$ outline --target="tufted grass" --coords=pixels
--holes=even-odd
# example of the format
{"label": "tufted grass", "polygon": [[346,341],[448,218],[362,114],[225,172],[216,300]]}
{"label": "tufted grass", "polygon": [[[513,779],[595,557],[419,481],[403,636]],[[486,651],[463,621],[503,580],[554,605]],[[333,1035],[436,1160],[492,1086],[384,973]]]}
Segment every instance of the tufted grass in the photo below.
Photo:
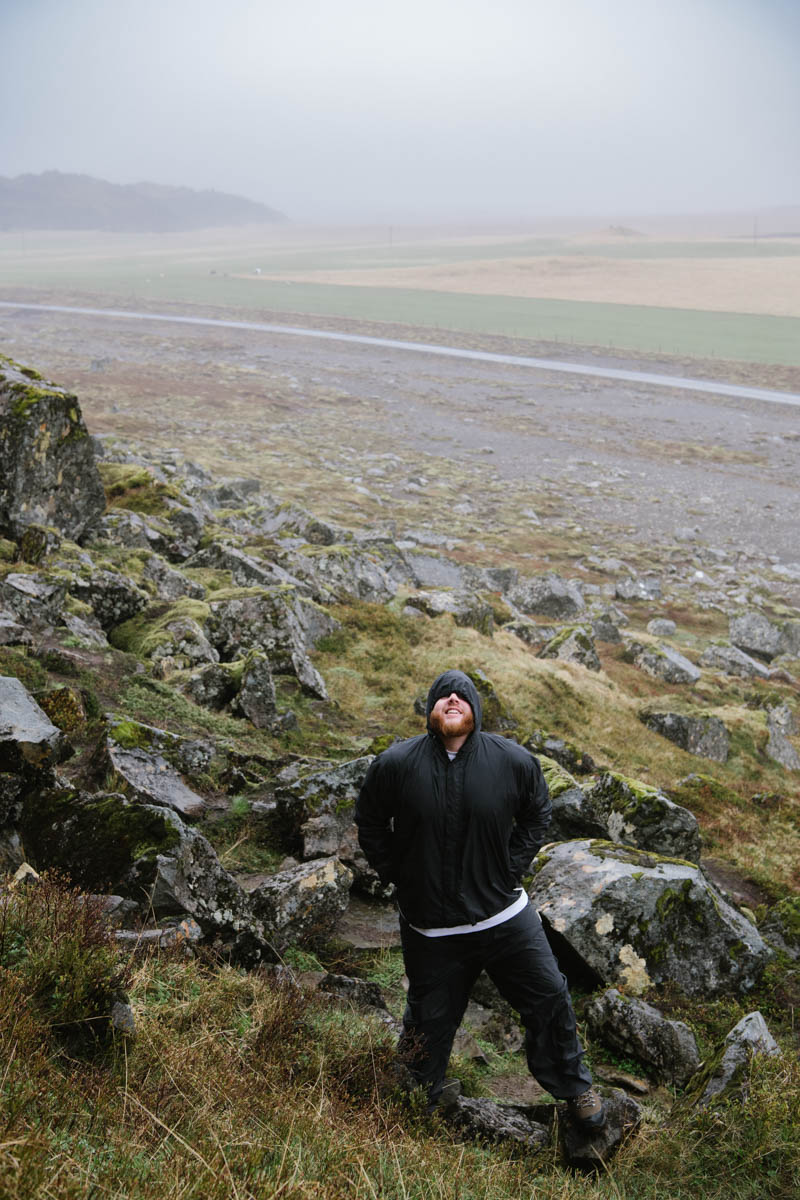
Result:
{"label": "tufted grass", "polygon": [[[700,1118],[669,1113],[669,1094],[657,1094],[647,1103],[645,1124],[603,1175],[586,1179],[564,1172],[551,1149],[538,1155],[460,1142],[440,1120],[429,1120],[395,1088],[392,1040],[381,1024],[292,987],[279,986],[266,971],[245,972],[164,952],[127,964],[129,992],[137,1023],[136,1040],[116,1041],[100,1056],[65,1055],[28,983],[6,969],[0,975],[0,1188],[4,1200],[74,1200],[98,1196],[169,1200],[262,1200],[274,1196],[331,1200],[408,1197],[468,1200],[664,1200],[791,1200],[800,1181],[800,1137],[795,1113],[800,1095],[800,1068],[793,1057],[756,1061],[749,1072],[748,1102],[719,1105]],[[375,972],[395,976],[392,964],[375,961]],[[720,1028],[736,1013],[726,1010]]]}

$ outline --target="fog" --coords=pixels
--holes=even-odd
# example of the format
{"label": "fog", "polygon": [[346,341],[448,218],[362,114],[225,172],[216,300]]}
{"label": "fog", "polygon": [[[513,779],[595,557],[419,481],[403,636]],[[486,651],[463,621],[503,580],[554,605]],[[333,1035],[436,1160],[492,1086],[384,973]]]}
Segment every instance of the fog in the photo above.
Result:
{"label": "fog", "polygon": [[404,0],[67,0],[0,0],[0,175],[56,169],[86,173],[122,183],[142,180],[235,192],[277,208],[299,223],[521,221],[547,216],[741,210],[796,203],[800,197],[800,156],[796,151],[800,109],[800,4],[792,0]]}

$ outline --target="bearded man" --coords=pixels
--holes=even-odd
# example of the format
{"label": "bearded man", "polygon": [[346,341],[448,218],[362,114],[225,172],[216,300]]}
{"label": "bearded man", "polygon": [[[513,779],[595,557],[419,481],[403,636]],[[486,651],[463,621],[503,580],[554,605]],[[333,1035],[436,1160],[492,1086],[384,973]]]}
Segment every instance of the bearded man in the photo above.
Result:
{"label": "bearded man", "polygon": [[418,1084],[427,1090],[429,1110],[453,1100],[452,1088],[445,1089],[445,1074],[454,1038],[478,975],[485,970],[503,996],[522,1016],[528,1068],[544,1089],[567,1102],[575,1121],[589,1132],[605,1124],[605,1113],[585,1065],[567,985],[550,949],[539,917],[520,884],[544,838],[552,812],[547,787],[538,760],[513,741],[481,731],[481,699],[471,679],[459,670],[447,670],[432,683],[426,703],[427,733],[391,746],[371,763],[355,808],[360,845],[383,884],[394,883],[400,914],[402,947],[409,987],[399,1048]]}

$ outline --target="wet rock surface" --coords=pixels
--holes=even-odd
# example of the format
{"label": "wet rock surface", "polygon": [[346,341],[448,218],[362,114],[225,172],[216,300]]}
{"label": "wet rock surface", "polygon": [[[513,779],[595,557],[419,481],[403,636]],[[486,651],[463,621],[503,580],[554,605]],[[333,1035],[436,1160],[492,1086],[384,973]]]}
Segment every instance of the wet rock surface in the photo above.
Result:
{"label": "wet rock surface", "polygon": [[536,873],[528,893],[559,947],[563,943],[573,957],[574,968],[565,960],[567,975],[581,964],[594,980],[639,996],[654,984],[675,982],[689,995],[747,992],[759,978],[772,954],[753,924],[723,899],[694,864],[607,843],[585,840],[548,845],[533,862]]}
{"label": "wet rock surface", "polygon": [[685,1023],[667,1019],[654,1006],[634,997],[624,996],[616,989],[609,989],[591,1002],[586,1009],[585,1017],[590,1035],[623,1056],[633,1058],[643,1065],[654,1078],[679,1087],[683,1086],[699,1067],[700,1057],[694,1035]]}

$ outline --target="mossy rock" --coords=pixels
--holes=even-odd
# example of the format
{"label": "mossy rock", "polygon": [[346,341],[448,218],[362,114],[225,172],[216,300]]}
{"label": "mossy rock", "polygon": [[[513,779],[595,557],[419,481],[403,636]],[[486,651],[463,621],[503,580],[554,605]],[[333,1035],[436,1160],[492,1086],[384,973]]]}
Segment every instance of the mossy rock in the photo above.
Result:
{"label": "mossy rock", "polygon": [[75,688],[68,686],[59,686],[36,696],[36,701],[52,722],[56,726],[64,732],[71,732],[83,726],[86,721],[86,713],[81,693]]}
{"label": "mossy rock", "polygon": [[571,789],[580,787],[573,776],[554,760],[545,755],[539,755],[538,758],[552,799]]}
{"label": "mossy rock", "polygon": [[208,619],[210,608],[204,601],[182,598],[174,603],[152,606],[112,630],[109,639],[113,646],[144,659],[148,658],[171,637],[168,628],[170,623],[180,620],[190,620],[202,627]]}

